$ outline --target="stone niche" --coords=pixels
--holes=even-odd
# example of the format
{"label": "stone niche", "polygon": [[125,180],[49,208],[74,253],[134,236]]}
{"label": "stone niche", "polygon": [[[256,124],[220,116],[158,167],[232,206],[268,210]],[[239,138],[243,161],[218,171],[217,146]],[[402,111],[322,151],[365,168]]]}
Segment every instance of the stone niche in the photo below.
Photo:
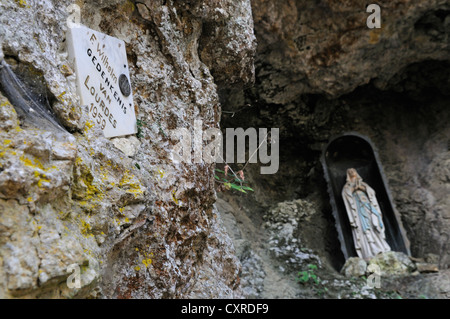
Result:
{"label": "stone niche", "polygon": [[325,178],[328,184],[328,190],[334,218],[335,218],[338,235],[341,245],[341,249],[346,259],[357,256],[354,244],[350,223],[348,219],[346,209],[341,194],[343,187],[346,182],[346,170],[352,167],[356,169],[365,182],[369,184],[375,191],[382,213],[385,226],[386,240],[393,251],[398,251],[410,255],[410,244],[408,240],[399,215],[395,208],[377,152],[369,138],[354,132],[349,132],[332,138],[323,151],[321,160],[324,171]]}

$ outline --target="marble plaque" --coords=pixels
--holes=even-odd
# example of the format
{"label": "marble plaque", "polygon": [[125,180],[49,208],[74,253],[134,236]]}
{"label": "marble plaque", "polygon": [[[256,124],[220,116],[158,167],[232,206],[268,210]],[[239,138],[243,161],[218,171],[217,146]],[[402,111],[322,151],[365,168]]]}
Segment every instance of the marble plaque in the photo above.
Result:
{"label": "marble plaque", "polygon": [[132,91],[125,45],[124,41],[80,25],[75,25],[69,28],[67,35],[67,44],[69,57],[77,76],[77,89],[83,105],[87,105],[91,120],[96,126],[100,126],[104,133],[105,137],[113,137],[133,134],[137,133],[136,117],[134,108]]}

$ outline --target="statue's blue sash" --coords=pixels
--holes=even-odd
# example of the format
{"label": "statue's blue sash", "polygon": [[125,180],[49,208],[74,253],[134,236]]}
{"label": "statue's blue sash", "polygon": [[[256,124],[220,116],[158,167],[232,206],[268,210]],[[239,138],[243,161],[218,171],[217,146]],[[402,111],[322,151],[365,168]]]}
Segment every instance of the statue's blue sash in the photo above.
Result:
{"label": "statue's blue sash", "polygon": [[383,229],[384,227],[382,222],[382,218],[380,212],[374,207],[369,203],[368,203],[361,201],[360,196],[359,198],[358,192],[353,192],[353,196],[355,200],[359,216],[360,216],[361,224],[364,232],[369,229],[371,229],[371,226],[370,217],[367,212],[363,207],[364,207],[370,212],[376,215],[378,219],[380,227]]}

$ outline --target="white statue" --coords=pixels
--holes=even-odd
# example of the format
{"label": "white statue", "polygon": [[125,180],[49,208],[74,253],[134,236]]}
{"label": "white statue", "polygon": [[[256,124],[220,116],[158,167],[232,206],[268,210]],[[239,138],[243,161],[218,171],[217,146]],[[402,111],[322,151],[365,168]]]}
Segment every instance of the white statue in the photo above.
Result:
{"label": "white statue", "polygon": [[342,195],[352,230],[356,251],[359,257],[367,260],[382,252],[391,251],[390,247],[386,241],[385,236],[385,228],[383,223],[381,211],[375,195],[375,192],[368,184],[364,183],[362,179],[354,168],[347,169],[347,182],[342,191]]}

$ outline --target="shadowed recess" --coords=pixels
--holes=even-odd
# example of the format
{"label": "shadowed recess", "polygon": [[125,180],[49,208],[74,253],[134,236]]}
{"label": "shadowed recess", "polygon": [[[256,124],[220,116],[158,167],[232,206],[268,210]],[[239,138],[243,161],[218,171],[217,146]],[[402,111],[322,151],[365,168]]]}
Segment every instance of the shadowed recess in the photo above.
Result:
{"label": "shadowed recess", "polygon": [[397,213],[391,199],[387,185],[383,176],[382,168],[371,144],[368,139],[355,133],[348,133],[334,139],[330,142],[323,153],[322,162],[328,186],[329,193],[341,245],[342,250],[346,259],[350,257],[357,256],[354,246],[351,228],[347,215],[346,209],[341,194],[343,188],[346,182],[346,172],[348,168],[355,168],[365,182],[375,190],[377,199],[379,203],[386,229],[386,239],[392,250],[403,252],[409,255],[409,242],[406,236]]}
{"label": "shadowed recess", "polygon": [[[21,120],[35,127],[42,129],[53,129],[64,132],[67,132],[59,122],[55,114],[52,110],[48,98],[48,94],[45,81],[42,75],[31,67],[20,63],[15,63],[14,70],[4,59],[0,63],[0,88],[5,95],[15,108]],[[11,61],[15,62],[12,58]]]}

